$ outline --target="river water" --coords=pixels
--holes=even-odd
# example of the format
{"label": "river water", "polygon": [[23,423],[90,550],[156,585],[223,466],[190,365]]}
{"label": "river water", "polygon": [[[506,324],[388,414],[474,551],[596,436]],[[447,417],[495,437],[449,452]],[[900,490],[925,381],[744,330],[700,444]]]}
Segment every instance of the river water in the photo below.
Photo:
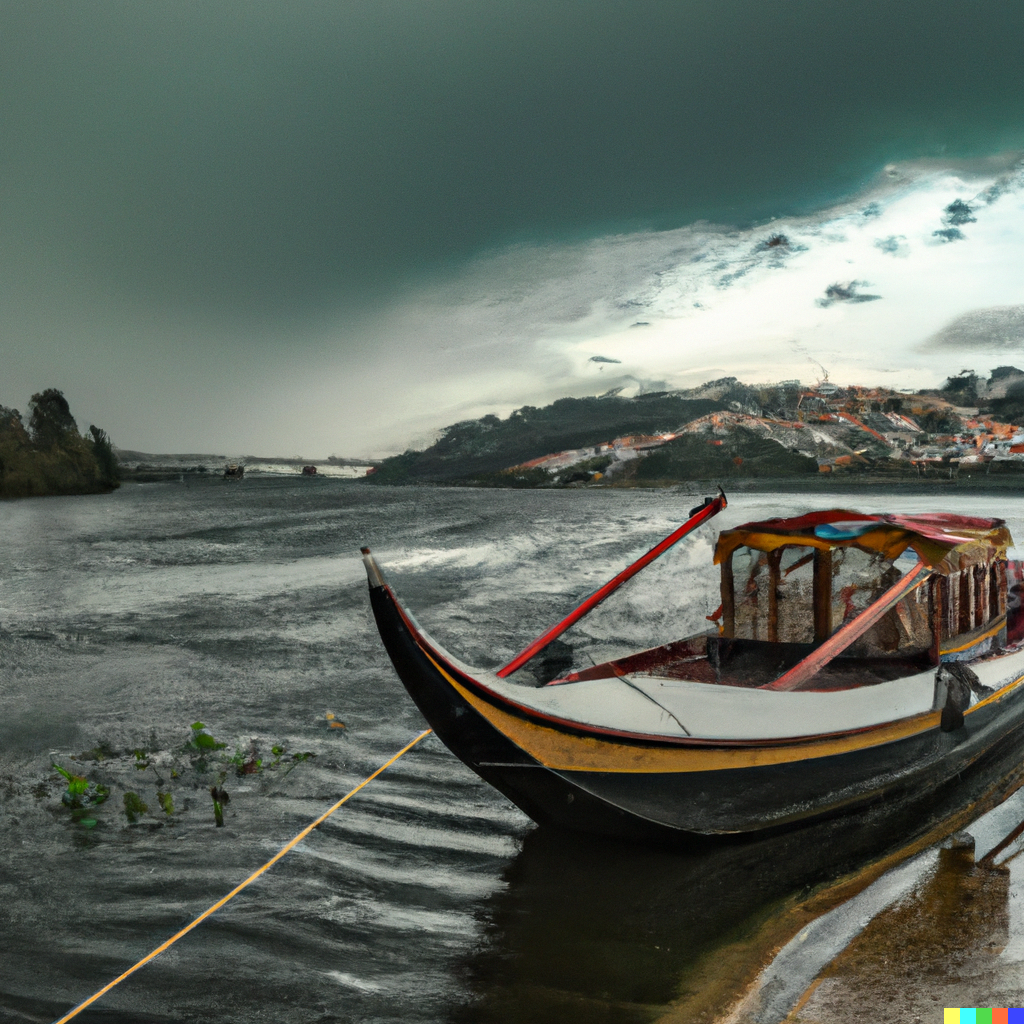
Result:
{"label": "river water", "polygon": [[[0,1021],[53,1021],[151,950],[221,896],[425,726],[393,672],[375,631],[357,548],[370,544],[390,581],[433,637],[470,663],[496,666],[685,518],[698,495],[673,491],[504,491],[375,487],[332,480],[265,479],[129,485],[108,496],[25,500],[0,506]],[[569,837],[542,831],[430,737],[381,776],[238,898],[77,1018],[84,1021],[306,1022],[311,1021],[642,1021],[673,1013],[673,1003],[700,985],[726,995],[748,977],[754,960],[735,955],[746,937],[813,879],[793,857],[755,847],[703,858]],[[697,631],[719,601],[710,548],[720,527],[830,504],[818,495],[737,495],[724,513],[636,579],[569,634],[579,664]],[[1002,516],[1024,538],[1024,498],[943,497],[944,509]],[[61,804],[66,784],[53,763],[111,791],[106,803],[80,812]],[[935,509],[927,497],[857,500],[856,506],[906,512]],[[197,721],[225,747],[204,753],[187,747]],[[211,784],[228,791],[224,828],[215,827]],[[124,797],[130,791],[147,807],[129,820]],[[836,855],[831,871],[856,866]]]}

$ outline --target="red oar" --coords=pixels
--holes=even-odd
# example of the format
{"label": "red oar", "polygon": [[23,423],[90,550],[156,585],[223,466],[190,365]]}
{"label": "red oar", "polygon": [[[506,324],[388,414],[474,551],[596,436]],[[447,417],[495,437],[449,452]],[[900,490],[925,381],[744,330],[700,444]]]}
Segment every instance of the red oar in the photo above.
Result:
{"label": "red oar", "polygon": [[726,507],[727,503],[724,493],[720,490],[718,496],[713,499],[705,499],[705,504],[694,512],[687,521],[638,560],[621,572],[589,597],[576,609],[532,643],[496,673],[500,677],[506,677],[520,668],[571,626],[604,600],[624,583],[697,527]]}

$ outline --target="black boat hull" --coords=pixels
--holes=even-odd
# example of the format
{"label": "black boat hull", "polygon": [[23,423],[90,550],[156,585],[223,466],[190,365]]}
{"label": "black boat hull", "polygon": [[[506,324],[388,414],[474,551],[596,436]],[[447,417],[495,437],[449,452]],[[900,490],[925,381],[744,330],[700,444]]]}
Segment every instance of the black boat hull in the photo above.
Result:
{"label": "black boat hull", "polygon": [[602,737],[568,723],[553,721],[505,700],[458,668],[424,637],[386,585],[371,586],[371,602],[382,640],[406,689],[440,739],[463,762],[540,824],[630,840],[666,839],[700,847],[728,836],[761,836],[838,815],[856,815],[883,801],[887,814],[923,809],[960,786],[970,791],[973,776],[995,761],[1016,764],[1015,750],[1024,752],[1024,686],[1018,681],[1001,689],[997,698],[970,709],[960,729],[942,732],[939,712],[904,723],[844,736],[763,745],[662,742],[650,738]]}

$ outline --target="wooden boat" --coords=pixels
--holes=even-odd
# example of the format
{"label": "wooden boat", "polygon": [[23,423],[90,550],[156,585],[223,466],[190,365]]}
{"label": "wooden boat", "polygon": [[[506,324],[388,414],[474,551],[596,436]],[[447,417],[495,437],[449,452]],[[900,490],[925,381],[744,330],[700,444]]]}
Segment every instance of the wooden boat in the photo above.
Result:
{"label": "wooden boat", "polygon": [[855,811],[879,800],[909,808],[1024,747],[1024,616],[1020,607],[1021,563],[1006,560],[1011,538],[1002,520],[948,515],[869,515],[840,509],[746,524],[720,533],[713,558],[721,572],[721,603],[709,631],[552,679],[539,687],[510,680],[573,623],[654,558],[726,506],[722,493],[692,512],[686,523],[499,670],[469,667],[432,640],[394,595],[368,549],[363,549],[375,620],[398,675],[437,735],[459,758],[541,824],[634,839],[668,837],[696,843],[733,834],[760,835]]}

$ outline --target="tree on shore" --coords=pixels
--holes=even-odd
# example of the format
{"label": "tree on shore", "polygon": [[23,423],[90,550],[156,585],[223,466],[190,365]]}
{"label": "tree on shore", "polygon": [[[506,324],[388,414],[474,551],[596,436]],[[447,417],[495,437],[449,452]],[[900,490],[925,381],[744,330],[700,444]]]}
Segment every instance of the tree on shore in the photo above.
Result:
{"label": "tree on shore", "polygon": [[77,425],[71,413],[67,400],[59,390],[52,388],[33,395],[29,402],[30,415],[29,428],[33,442],[39,449],[51,449],[62,444],[71,444],[79,437]]}
{"label": "tree on shore", "polygon": [[29,405],[29,420],[27,430],[20,411],[0,406],[0,498],[102,492],[118,487],[119,470],[111,443],[105,431],[93,426],[88,438],[81,436],[65,396],[58,389],[50,388],[32,396]]}
{"label": "tree on shore", "polygon": [[91,443],[92,450],[100,473],[100,479],[112,487],[118,486],[120,475],[119,465],[113,451],[113,446],[105,431],[93,425],[90,425]]}

